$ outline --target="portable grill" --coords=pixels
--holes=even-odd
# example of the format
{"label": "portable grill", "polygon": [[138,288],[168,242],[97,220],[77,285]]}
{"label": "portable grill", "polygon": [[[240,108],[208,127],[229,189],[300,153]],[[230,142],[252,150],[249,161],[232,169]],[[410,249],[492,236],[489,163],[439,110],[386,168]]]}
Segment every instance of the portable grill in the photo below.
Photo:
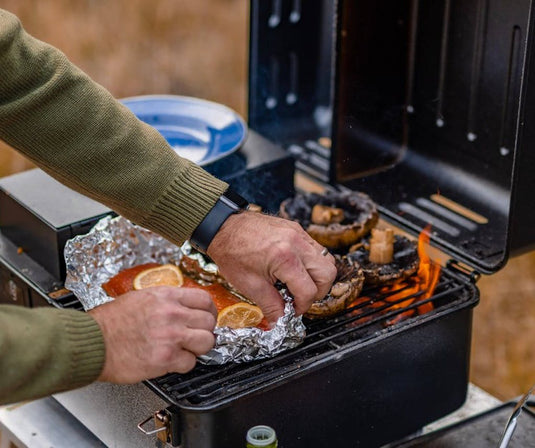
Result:
{"label": "portable grill", "polygon": [[[282,448],[350,446],[375,447],[402,438],[459,407],[466,398],[473,308],[480,298],[475,283],[480,272],[492,273],[504,265],[510,253],[530,249],[535,241],[535,215],[527,194],[535,189],[535,181],[527,169],[535,162],[532,102],[535,70],[531,56],[534,26],[531,1],[479,0],[378,0],[308,0],[252,0],[250,19],[249,116],[250,133],[246,160],[257,160],[255,168],[247,164],[238,171],[223,164],[209,169],[227,180],[248,199],[275,211],[254,181],[270,182],[268,192],[279,200],[293,193],[293,164],[286,154],[294,156],[298,171],[333,188],[348,188],[366,192],[378,203],[383,218],[404,230],[418,234],[426,224],[432,224],[432,243],[452,258],[444,266],[434,296],[401,308],[396,289],[384,294],[379,288],[362,292],[367,300],[330,319],[307,322],[307,338],[301,346],[274,358],[243,365],[199,366],[186,375],[171,374],[146,383],[163,406],[154,416],[155,430],[148,430],[148,419],[139,428],[174,446],[232,448],[243,446],[247,429],[260,423],[275,427]],[[17,254],[17,243],[1,235],[0,248],[6,282],[4,301],[24,297],[29,305],[51,302],[57,306],[79,306],[75,298],[27,254]],[[116,425],[122,411],[112,407],[116,397],[106,395],[95,409],[81,399],[75,406],[76,391],[57,398],[102,439],[97,428],[113,424],[112,432],[129,430]],[[432,302],[435,310],[419,316],[416,308]],[[409,312],[415,314],[405,319],[395,319]]]}
{"label": "portable grill", "polygon": [[[377,446],[413,432],[425,424],[460,406],[465,401],[471,310],[478,297],[475,287],[451,272],[446,272],[435,295],[429,300],[437,305],[436,312],[406,325],[386,326],[386,321],[424,302],[396,310],[391,308],[407,298],[390,303],[381,309],[354,315],[359,306],[351,308],[336,318],[307,323],[307,335],[304,343],[298,348],[271,359],[250,364],[218,367],[200,366],[187,375],[170,375],[148,382],[149,386],[173,405],[164,415],[178,420],[185,431],[170,438],[187,446],[239,446],[247,429],[259,422],[276,428],[283,447],[304,446],[341,446],[350,442],[358,446]],[[389,298],[376,292],[366,291],[371,301]],[[441,397],[440,406],[429,397]],[[357,323],[364,318],[369,318],[365,324]]]}

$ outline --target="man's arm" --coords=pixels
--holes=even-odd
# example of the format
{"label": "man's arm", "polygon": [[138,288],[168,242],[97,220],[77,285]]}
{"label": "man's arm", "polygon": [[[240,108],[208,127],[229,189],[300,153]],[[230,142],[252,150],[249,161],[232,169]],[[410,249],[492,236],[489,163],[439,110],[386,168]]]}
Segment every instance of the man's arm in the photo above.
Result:
{"label": "man's arm", "polygon": [[140,121],[105,90],[72,64],[60,51],[28,35],[14,15],[0,9],[0,138],[22,153],[64,184],[101,202],[136,223],[150,229],[179,244],[189,237],[228,186],[196,165],[179,157],[158,132]]}
{"label": "man's arm", "polygon": [[[126,108],[113,99],[111,95],[69,62],[60,51],[33,38],[25,33],[16,17],[0,9],[0,99],[0,137],[22,152],[65,184],[102,202],[133,221],[158,233],[175,243],[180,243],[191,235],[228,186],[210,175],[196,165],[177,156],[157,131],[141,122]],[[286,283],[295,297],[298,314],[306,311],[313,300],[323,297],[328,291],[336,273],[332,256],[320,257],[322,248],[297,225],[291,225],[270,217],[259,218],[256,214],[245,213],[234,217],[215,236],[216,243],[208,252],[233,284],[261,306],[270,322],[282,314],[282,303],[272,285],[277,279]],[[253,250],[258,242],[264,249],[260,255]]]}
{"label": "man's arm", "polygon": [[[68,61],[60,51],[27,35],[16,16],[0,9],[0,137],[63,183],[107,205],[119,213],[179,244],[189,237],[228,186],[197,166],[177,156],[158,132],[141,122],[106,91]],[[204,353],[213,345],[213,310],[201,312],[209,322],[192,337],[187,330],[179,330],[190,317],[200,314],[185,298],[162,298],[162,293],[139,292],[132,297],[102,307],[92,315],[68,310],[44,309],[31,310],[9,306],[0,306],[0,403],[39,397],[85,385],[97,379],[119,382],[132,382],[173,371],[183,371],[185,365],[192,369],[199,344]],[[144,345],[144,336],[152,336],[146,326],[166,318],[161,316],[162,308],[177,319],[156,335],[162,338],[161,350],[172,345],[172,358],[162,359],[162,353],[152,353],[153,346]],[[182,337],[205,342],[182,347]],[[173,302],[162,307],[155,306],[162,301]],[[191,327],[202,325],[194,320]],[[199,304],[199,297],[190,295]]]}
{"label": "man's arm", "polygon": [[0,305],[0,405],[35,398],[83,386],[97,380],[123,384],[160,376],[170,372],[187,372],[195,366],[196,357],[209,351],[214,345],[213,329],[216,321],[216,309],[208,293],[202,290],[170,287],[158,287],[128,293],[111,302],[98,307],[87,313],[71,310],[61,310],[50,308],[29,309],[13,305]]}
{"label": "man's arm", "polygon": [[[216,179],[194,164],[178,157],[157,131],[141,122],[125,107],[68,61],[61,52],[27,35],[15,16],[0,9],[0,137],[63,183],[107,205],[122,215],[178,244],[190,236],[227,188],[227,184]],[[208,247],[208,252],[233,284],[259,303],[272,323],[282,312],[282,302],[273,285],[277,279],[286,282],[296,299],[296,309],[301,313],[328,291],[336,273],[332,256],[321,256],[322,248],[297,225],[272,217],[246,212],[228,217]],[[130,320],[116,317],[133,310],[133,300],[118,300],[95,309],[92,313],[102,331],[107,353],[105,361],[100,358],[100,379],[115,382],[135,381],[171,371],[184,371],[193,367],[194,355],[208,350],[213,341],[212,329],[215,321],[213,317],[197,319],[199,313],[186,289],[177,290],[178,297],[164,299],[176,302],[161,316],[162,308],[150,306],[163,293],[135,292],[137,306],[146,310],[142,313],[130,313]],[[52,328],[36,325],[35,334],[42,344],[75,364],[59,362],[50,367],[51,383],[34,383],[33,397],[84,384],[95,377],[95,369],[78,358],[79,349],[84,349],[85,341],[72,340],[72,345],[57,346],[54,342],[60,319],[67,317],[62,310],[46,310],[62,315],[51,321]],[[39,353],[18,350],[34,342],[29,323],[40,316],[41,310],[20,310],[20,318],[6,333],[0,320],[0,361],[4,369],[4,354],[10,360],[12,371],[31,372],[33,380],[44,358]],[[159,334],[163,349],[151,355],[142,344],[156,327],[150,325],[153,311],[169,331]],[[79,364],[82,378],[69,377]],[[116,346],[115,341],[128,342],[128,351]],[[10,390],[11,385],[0,381],[0,392]],[[72,319],[87,319],[80,313],[73,312]],[[203,309],[201,314],[213,314],[213,310]],[[180,315],[182,320],[165,318]],[[23,329],[19,336],[11,330]],[[116,322],[108,326],[108,319]],[[131,376],[121,376],[125,371]]]}
{"label": "man's arm", "polygon": [[75,311],[39,308],[33,310],[13,305],[0,305],[0,404],[18,401],[30,398],[36,398],[53,393],[83,386],[97,379],[101,372],[105,357],[104,339],[98,324],[89,314]]}

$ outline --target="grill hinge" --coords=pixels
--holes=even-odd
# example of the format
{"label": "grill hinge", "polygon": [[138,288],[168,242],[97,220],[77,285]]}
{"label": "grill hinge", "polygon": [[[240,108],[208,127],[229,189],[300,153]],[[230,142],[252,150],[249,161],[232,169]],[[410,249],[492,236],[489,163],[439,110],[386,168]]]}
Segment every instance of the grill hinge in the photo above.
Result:
{"label": "grill hinge", "polygon": [[446,264],[447,268],[462,276],[467,278],[471,283],[475,284],[480,278],[482,274],[477,271],[472,269],[468,266],[458,261],[453,259],[449,259]]}
{"label": "grill hinge", "polygon": [[[167,443],[174,447],[179,447],[181,442],[180,431],[180,425],[178,422],[179,415],[168,408],[156,412],[142,421],[137,425],[138,429],[146,435],[156,435],[160,444],[157,446],[165,446]],[[152,419],[154,423],[154,429],[151,430],[145,429],[145,425],[151,421]]]}

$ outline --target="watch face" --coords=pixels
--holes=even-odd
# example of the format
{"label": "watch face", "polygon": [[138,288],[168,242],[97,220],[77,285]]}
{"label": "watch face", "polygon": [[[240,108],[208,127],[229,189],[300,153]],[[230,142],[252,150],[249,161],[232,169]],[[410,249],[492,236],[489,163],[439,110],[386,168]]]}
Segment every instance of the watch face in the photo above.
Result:
{"label": "watch face", "polygon": [[241,210],[241,208],[237,203],[226,196],[221,196],[220,201],[223,203],[229,208],[235,211],[237,211]]}
{"label": "watch face", "polygon": [[231,189],[229,188],[223,195],[224,198],[228,199],[236,205],[236,208],[241,209],[245,209],[247,208],[249,204],[247,200]]}

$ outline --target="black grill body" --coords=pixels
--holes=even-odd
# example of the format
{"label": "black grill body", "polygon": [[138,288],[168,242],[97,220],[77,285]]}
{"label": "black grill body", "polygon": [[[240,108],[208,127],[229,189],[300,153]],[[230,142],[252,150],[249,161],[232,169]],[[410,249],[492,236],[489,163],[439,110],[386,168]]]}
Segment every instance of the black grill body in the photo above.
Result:
{"label": "black grill body", "polygon": [[[281,447],[314,447],[351,446],[376,447],[408,435],[462,405],[466,396],[469,368],[472,310],[479,300],[478,290],[469,280],[449,269],[445,269],[433,297],[429,299],[436,307],[432,312],[388,326],[385,322],[408,310],[416,309],[423,301],[402,309],[394,309],[395,301],[370,311],[362,303],[333,318],[307,322],[307,335],[304,344],[274,358],[243,365],[198,366],[190,373],[183,375],[172,374],[148,382],[149,387],[171,404],[167,411],[174,427],[170,440],[174,446],[231,448],[243,443],[247,429],[254,425],[265,424],[276,429]],[[382,295],[379,291],[369,290],[364,293],[373,304],[398,290]]]}
{"label": "black grill body", "polygon": [[298,369],[290,376],[264,385],[259,393],[252,393],[204,411],[180,409],[184,446],[230,448],[242,445],[247,429],[257,424],[266,424],[276,428],[281,448],[308,447],[328,448],[338,446],[375,447],[410,434],[426,424],[461,406],[465,400],[468,377],[468,369],[471,311],[464,310],[443,319],[400,333],[395,332],[380,340],[334,354],[304,368]]}

